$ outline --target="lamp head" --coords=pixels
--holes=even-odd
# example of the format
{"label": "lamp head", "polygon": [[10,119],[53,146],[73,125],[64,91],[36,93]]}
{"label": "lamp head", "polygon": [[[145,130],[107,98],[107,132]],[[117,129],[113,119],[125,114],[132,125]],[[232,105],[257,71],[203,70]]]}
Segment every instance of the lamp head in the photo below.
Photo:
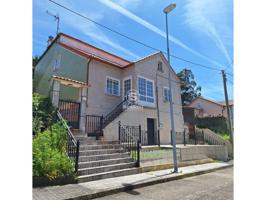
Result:
{"label": "lamp head", "polygon": [[171,4],[164,8],[163,12],[166,14],[170,13],[174,8],[175,10],[176,4],[175,3],[171,3]]}

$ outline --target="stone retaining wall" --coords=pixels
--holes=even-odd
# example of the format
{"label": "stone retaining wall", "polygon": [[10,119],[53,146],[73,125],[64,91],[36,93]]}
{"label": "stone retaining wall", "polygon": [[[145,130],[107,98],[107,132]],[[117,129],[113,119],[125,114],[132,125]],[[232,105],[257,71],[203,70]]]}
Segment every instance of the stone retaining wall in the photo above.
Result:
{"label": "stone retaining wall", "polygon": [[180,148],[180,156],[182,161],[195,160],[200,159],[211,158],[217,160],[227,161],[228,159],[228,153],[227,148],[226,146],[218,145],[198,145],[196,146],[184,148]]}

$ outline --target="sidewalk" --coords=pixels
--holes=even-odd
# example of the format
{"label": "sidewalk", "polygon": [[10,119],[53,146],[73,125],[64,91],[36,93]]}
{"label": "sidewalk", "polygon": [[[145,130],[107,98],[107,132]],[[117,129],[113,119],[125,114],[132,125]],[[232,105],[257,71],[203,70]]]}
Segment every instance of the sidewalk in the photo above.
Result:
{"label": "sidewalk", "polygon": [[40,188],[33,188],[33,200],[59,200],[82,199],[82,200],[94,198],[127,190],[146,186],[164,182],[202,174],[221,169],[233,166],[233,161],[230,162],[220,162],[189,166],[179,168],[179,173],[176,174],[172,173],[172,169],[156,171],[126,176],[107,179],[89,182],[77,184],[72,184],[61,186],[55,186]]}

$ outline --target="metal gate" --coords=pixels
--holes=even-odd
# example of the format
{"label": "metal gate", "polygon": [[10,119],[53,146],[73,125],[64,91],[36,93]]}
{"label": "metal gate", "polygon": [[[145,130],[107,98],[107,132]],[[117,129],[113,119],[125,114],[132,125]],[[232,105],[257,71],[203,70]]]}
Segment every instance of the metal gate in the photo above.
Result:
{"label": "metal gate", "polygon": [[85,130],[87,135],[90,136],[96,136],[96,138],[97,140],[99,136],[103,136],[103,116],[91,115],[87,115],[86,117],[86,121]]}
{"label": "metal gate", "polygon": [[79,129],[80,110],[80,103],[76,102],[69,101],[65,100],[59,100],[59,107],[58,105],[59,111],[64,119],[65,119],[70,127],[70,128],[75,129]]}

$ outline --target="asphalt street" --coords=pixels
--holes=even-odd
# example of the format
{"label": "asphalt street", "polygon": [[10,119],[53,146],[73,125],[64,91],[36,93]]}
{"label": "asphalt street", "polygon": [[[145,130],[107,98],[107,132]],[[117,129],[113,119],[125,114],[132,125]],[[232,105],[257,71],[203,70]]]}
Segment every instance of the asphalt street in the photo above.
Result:
{"label": "asphalt street", "polygon": [[220,170],[210,173],[206,174],[168,182],[154,185],[116,194],[107,196],[101,198],[97,198],[97,200],[160,200],[216,200],[233,200],[233,168],[227,168],[229,169]]}

